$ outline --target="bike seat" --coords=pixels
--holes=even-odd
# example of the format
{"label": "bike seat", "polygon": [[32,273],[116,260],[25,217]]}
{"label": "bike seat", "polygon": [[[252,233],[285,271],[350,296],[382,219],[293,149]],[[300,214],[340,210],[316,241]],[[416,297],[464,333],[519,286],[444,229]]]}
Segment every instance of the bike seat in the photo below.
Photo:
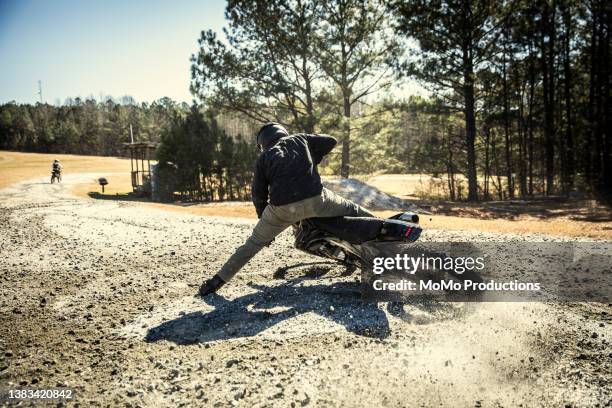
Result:
{"label": "bike seat", "polygon": [[309,219],[317,228],[348,242],[354,244],[358,244],[376,239],[384,223],[384,220],[370,217],[355,217],[345,216],[343,217],[329,217],[313,218]]}

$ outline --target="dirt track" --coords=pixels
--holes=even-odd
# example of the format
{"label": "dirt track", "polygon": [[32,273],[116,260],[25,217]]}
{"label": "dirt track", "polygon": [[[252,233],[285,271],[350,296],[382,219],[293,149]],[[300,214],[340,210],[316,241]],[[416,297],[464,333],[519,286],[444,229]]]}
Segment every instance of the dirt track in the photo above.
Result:
{"label": "dirt track", "polygon": [[[0,388],[65,386],[76,389],[77,400],[83,405],[171,406],[175,405],[246,406],[564,406],[604,406],[611,403],[612,351],[610,347],[612,307],[600,304],[551,305],[538,303],[411,304],[371,303],[360,301],[356,276],[343,276],[344,269],[293,250],[290,235],[286,232],[254,259],[218,296],[205,302],[192,297],[203,278],[213,274],[235,247],[248,236],[252,221],[195,216],[152,209],[129,203],[75,199],[69,195],[69,185],[92,175],[66,176],[63,185],[49,185],[45,177],[0,191]],[[450,239],[459,232],[427,231],[421,239]],[[526,239],[518,236],[501,236],[471,232],[472,239]]]}

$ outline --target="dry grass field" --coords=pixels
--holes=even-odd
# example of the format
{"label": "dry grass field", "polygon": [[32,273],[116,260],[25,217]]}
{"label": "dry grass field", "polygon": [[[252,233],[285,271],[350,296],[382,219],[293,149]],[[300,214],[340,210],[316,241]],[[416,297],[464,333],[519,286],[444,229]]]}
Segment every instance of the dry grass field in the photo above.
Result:
{"label": "dry grass field", "polygon": [[380,175],[357,175],[356,178],[369,184],[388,194],[407,199],[413,199],[424,195],[434,197],[441,197],[447,193],[442,187],[446,182],[446,178],[440,178],[432,179],[431,174],[382,174]]}
{"label": "dry grass field", "polygon": [[[463,230],[510,233],[538,233],[560,236],[612,239],[612,210],[591,200],[579,202],[535,204],[527,206],[522,204],[514,205],[498,204],[503,210],[488,204],[451,203],[440,201],[426,201],[412,198],[419,205],[431,209],[432,215],[422,217],[423,227],[432,229]],[[106,177],[109,182],[105,189],[104,199],[129,200],[127,195],[131,190],[129,160],[120,158],[26,153],[0,151],[0,188],[28,179],[49,175],[52,161],[56,158],[62,162],[65,174],[92,173],[91,182],[75,184],[72,188],[73,194],[84,199],[91,199],[89,193],[102,191],[96,181],[98,177]],[[172,211],[185,212],[203,216],[255,218],[256,214],[250,203],[166,204],[143,202],[146,207]],[[415,196],[415,192],[424,187],[429,179],[429,175],[412,174],[408,175],[379,175],[359,178],[387,193],[405,198]],[[379,216],[391,215],[395,211],[378,211]]]}
{"label": "dry grass field", "polygon": [[54,159],[59,159],[66,173],[99,173],[102,175],[106,173],[123,172],[129,185],[129,179],[130,163],[128,159],[124,159],[111,157],[105,157],[70,155],[60,154],[43,154],[0,151],[0,188],[22,181],[36,177],[46,176],[50,176],[52,163]]}

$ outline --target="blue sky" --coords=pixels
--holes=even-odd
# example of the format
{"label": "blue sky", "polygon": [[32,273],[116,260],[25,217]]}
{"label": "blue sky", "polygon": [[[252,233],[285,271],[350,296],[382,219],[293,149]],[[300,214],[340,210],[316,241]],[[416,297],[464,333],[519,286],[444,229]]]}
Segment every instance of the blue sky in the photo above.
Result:
{"label": "blue sky", "polygon": [[[190,70],[190,56],[198,50],[197,40],[202,30],[212,29],[220,33],[225,23],[224,14],[225,0],[105,0],[0,0],[0,104],[13,100],[19,103],[33,103],[38,101],[38,80],[42,81],[43,101],[52,104],[61,104],[69,97],[93,97],[99,100],[108,95],[118,98],[128,94],[140,102],[148,102],[167,96],[177,101],[191,102],[192,98],[189,92]],[[415,81],[407,81],[394,87],[393,93],[401,98],[412,94],[428,94]]]}
{"label": "blue sky", "polygon": [[55,0],[0,0],[0,103],[12,100],[22,103],[38,101],[38,80],[42,81],[44,101],[53,104],[64,101],[67,97],[94,97],[99,100],[101,94],[116,97],[131,95],[138,101],[151,101],[166,95],[178,101],[190,102],[189,83],[190,56],[197,51],[197,40],[201,31],[208,29],[221,30],[224,24],[225,0],[186,0],[174,1],[148,0],[101,1]]}

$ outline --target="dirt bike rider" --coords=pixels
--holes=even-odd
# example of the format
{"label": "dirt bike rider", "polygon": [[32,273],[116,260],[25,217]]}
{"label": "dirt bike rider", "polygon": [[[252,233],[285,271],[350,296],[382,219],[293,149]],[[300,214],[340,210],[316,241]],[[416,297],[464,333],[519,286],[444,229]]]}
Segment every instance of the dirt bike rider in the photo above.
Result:
{"label": "dirt bike rider", "polygon": [[60,175],[62,170],[62,167],[59,161],[60,160],[55,159],[52,165],[52,175],[56,174]]}
{"label": "dirt bike rider", "polygon": [[256,164],[252,186],[252,198],[259,220],[251,235],[243,245],[239,247],[214,276],[202,284],[198,294],[202,296],[213,293],[226,283],[254,256],[265,246],[269,245],[277,235],[290,226],[306,218],[344,216],[358,216],[375,217],[372,213],[354,203],[339,196],[323,187],[316,167],[321,161],[337,144],[336,138],[326,135],[298,134],[289,135],[284,125],[274,122],[268,122],[257,133],[257,143],[261,152]]}

